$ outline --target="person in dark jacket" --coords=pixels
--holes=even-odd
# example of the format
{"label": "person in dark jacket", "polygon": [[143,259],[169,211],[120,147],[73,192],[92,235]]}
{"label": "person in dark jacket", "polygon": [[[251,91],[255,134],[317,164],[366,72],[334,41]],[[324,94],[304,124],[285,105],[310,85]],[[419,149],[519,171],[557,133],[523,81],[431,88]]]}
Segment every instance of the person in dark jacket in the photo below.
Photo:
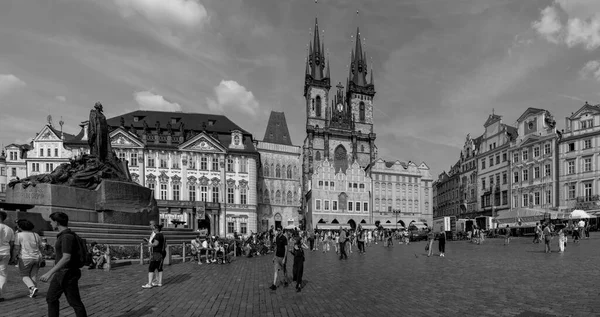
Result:
{"label": "person in dark jacket", "polygon": [[303,265],[305,258],[301,240],[297,239],[295,243],[292,251],[290,251],[294,257],[293,268],[293,280],[297,283],[296,287],[296,291],[299,292],[301,291],[302,283],[303,269]]}

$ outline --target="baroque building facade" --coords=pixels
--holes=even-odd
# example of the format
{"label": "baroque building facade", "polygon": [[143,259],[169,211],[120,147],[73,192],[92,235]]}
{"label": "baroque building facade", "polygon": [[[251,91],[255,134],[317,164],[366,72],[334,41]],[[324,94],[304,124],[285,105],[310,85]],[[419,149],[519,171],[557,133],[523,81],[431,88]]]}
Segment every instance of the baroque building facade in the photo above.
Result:
{"label": "baroque building facade", "polygon": [[478,180],[477,176],[478,170],[477,158],[482,138],[482,136],[473,139],[468,133],[465,142],[461,151],[459,162],[460,166],[460,186],[459,190],[460,200],[460,212],[461,218],[472,217],[475,215],[478,210]]}
{"label": "baroque building facade", "polygon": [[510,208],[509,194],[510,186],[508,172],[509,174],[509,146],[511,141],[518,136],[516,128],[502,123],[502,117],[493,113],[488,118],[484,125],[485,131],[482,137],[479,152],[478,162],[479,166],[478,176],[479,188],[479,197],[478,204],[480,208],[479,216],[497,216],[499,212]]}
{"label": "baroque building facade", "polygon": [[557,149],[559,137],[556,128],[556,122],[550,112],[544,109],[528,108],[517,120],[518,136],[510,141],[509,157],[510,161],[510,167],[512,208],[529,207],[547,210],[558,207],[559,186],[558,181],[558,154]]}
{"label": "baroque building facade", "polygon": [[14,179],[27,177],[27,163],[28,153],[31,148],[31,146],[27,144],[10,144],[2,149],[2,155],[0,158],[0,200],[4,201],[6,197],[6,190],[9,182]]}
{"label": "baroque building facade", "polygon": [[461,196],[459,192],[460,188],[460,165],[458,161],[455,164],[451,166],[449,172],[442,172],[438,177],[435,184],[437,188],[436,192],[438,193],[437,205],[435,207],[433,216],[434,218],[446,216],[458,216],[460,211],[460,198]]}
{"label": "baroque building facade", "polygon": [[570,116],[565,118],[565,128],[562,132],[562,137],[559,144],[559,206],[561,211],[569,212],[575,209],[580,209],[590,211],[599,211],[600,205],[600,105],[591,105],[586,102],[581,108]]}
{"label": "baroque building facade", "polygon": [[301,198],[301,148],[292,144],[284,112],[271,111],[265,134],[262,141],[256,141],[256,148],[260,155],[260,164],[257,189],[258,197],[258,205],[259,231],[266,231],[272,226],[279,228],[292,225],[299,226],[303,220],[300,216]]}
{"label": "baroque building facade", "polygon": [[381,223],[397,223],[405,227],[414,222],[423,222],[431,225],[433,222],[433,196],[432,187],[433,179],[430,173],[428,166],[423,162],[418,166],[410,160],[408,163],[398,161],[392,162],[387,162],[382,159],[379,159],[369,165],[366,170],[367,174],[371,176],[373,184],[372,195],[372,217],[371,222],[376,224]]}

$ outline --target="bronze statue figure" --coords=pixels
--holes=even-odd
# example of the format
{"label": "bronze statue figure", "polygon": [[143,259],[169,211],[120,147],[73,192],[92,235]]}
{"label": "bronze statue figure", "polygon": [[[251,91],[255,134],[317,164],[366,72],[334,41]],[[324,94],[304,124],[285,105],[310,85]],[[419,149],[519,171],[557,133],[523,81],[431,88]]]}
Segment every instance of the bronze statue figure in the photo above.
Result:
{"label": "bronze statue figure", "polygon": [[108,132],[108,127],[106,119],[103,113],[103,105],[98,101],[90,112],[88,125],[89,137],[88,142],[90,149],[90,155],[98,158],[102,162],[106,161],[108,154],[112,152]]}

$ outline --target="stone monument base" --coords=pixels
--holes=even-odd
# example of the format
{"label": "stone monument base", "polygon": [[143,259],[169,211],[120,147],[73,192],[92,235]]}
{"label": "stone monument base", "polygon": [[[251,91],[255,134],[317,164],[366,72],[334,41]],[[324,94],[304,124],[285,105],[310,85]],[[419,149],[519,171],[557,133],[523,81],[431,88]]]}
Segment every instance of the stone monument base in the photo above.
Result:
{"label": "stone monument base", "polygon": [[7,189],[6,201],[10,203],[29,204],[36,206],[26,212],[31,213],[39,213],[45,221],[50,221],[49,215],[54,212],[63,212],[68,215],[70,221],[79,222],[106,223],[137,225],[146,225],[152,220],[159,221],[159,214],[157,205],[151,190],[136,183],[104,179],[96,189],[92,190],[62,185],[42,183],[24,188],[20,184]]}

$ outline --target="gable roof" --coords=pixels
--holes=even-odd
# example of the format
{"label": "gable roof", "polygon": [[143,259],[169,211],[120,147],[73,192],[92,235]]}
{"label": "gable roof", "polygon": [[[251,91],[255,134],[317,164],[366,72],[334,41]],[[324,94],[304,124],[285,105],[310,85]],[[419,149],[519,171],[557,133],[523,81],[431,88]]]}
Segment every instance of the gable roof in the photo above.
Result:
{"label": "gable roof", "polygon": [[[112,127],[117,127],[121,126],[120,118],[124,118],[124,127],[131,127],[132,125],[137,129],[142,129],[144,120],[152,131],[157,121],[161,123],[161,128],[165,128],[167,123],[171,122],[171,119],[176,118],[178,122],[172,125],[173,130],[178,130],[182,121],[186,130],[191,130],[200,131],[204,130],[203,124],[206,123],[206,130],[210,132],[225,133],[229,133],[234,130],[238,130],[245,134],[251,134],[246,131],[237,125],[224,115],[197,113],[173,112],[154,111],[144,110],[138,110],[107,119],[107,124]],[[135,117],[139,118],[138,122],[133,121]],[[215,122],[209,126],[209,121]]]}
{"label": "gable roof", "polygon": [[288,128],[284,112],[271,111],[269,119],[263,140],[265,142],[286,145],[292,145]]}
{"label": "gable roof", "polygon": [[525,118],[531,114],[534,114],[546,112],[546,110],[538,108],[528,107],[525,111],[517,120],[517,122],[521,122],[526,119]]}
{"label": "gable roof", "polygon": [[485,126],[486,128],[490,125],[496,122],[501,120],[502,118],[503,117],[495,114],[490,114],[488,118],[484,124],[484,128]]}
{"label": "gable roof", "polygon": [[585,110],[589,110],[593,112],[598,113],[600,112],[600,104],[598,105],[591,105],[586,102],[582,108],[581,108],[572,114],[569,118],[570,119],[574,119],[578,118],[581,114],[581,113],[587,111]]}

